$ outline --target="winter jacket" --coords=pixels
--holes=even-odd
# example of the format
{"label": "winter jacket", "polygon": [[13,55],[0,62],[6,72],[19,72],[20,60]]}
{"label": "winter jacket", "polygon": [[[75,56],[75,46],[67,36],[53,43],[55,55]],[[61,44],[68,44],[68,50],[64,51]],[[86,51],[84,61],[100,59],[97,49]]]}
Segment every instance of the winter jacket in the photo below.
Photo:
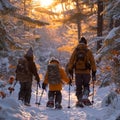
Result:
{"label": "winter jacket", "polygon": [[27,57],[26,58],[28,61],[28,67],[31,73],[31,78],[32,80],[34,75],[35,76],[35,80],[38,82],[40,82],[40,80],[39,75],[38,75],[36,66],[34,60],[33,62],[33,58]]}
{"label": "winter jacket", "polygon": [[[63,83],[67,83],[68,85],[69,81],[69,78],[68,78],[66,73],[64,69],[57,63],[54,63],[58,65],[59,65],[59,69],[61,78],[61,83],[55,85],[51,84],[49,84],[49,90],[52,91],[58,91],[62,90],[62,85]],[[48,73],[47,71],[44,78],[44,83],[43,81],[44,84],[48,84]]]}
{"label": "winter jacket", "polygon": [[92,71],[96,71],[96,66],[93,54],[92,53],[87,47],[88,46],[82,43],[79,43],[79,44],[73,52],[69,61],[68,64],[67,68],[68,70],[69,71],[74,69],[75,71],[75,73],[84,74],[90,74],[90,69],[80,70],[81,69],[76,69],[75,66],[76,58],[76,54],[77,50],[82,49],[84,50],[85,48],[86,50],[87,61],[90,63],[91,69]]}
{"label": "winter jacket", "polygon": [[20,81],[21,82],[32,82],[33,78],[34,75],[35,77],[35,79],[38,83],[40,81],[39,74],[38,76],[37,69],[35,63],[36,62],[34,62],[32,57],[26,57],[25,55],[26,60],[27,58],[29,71],[30,73],[29,74],[25,74],[21,76],[17,76],[17,68],[16,71],[16,80]]}

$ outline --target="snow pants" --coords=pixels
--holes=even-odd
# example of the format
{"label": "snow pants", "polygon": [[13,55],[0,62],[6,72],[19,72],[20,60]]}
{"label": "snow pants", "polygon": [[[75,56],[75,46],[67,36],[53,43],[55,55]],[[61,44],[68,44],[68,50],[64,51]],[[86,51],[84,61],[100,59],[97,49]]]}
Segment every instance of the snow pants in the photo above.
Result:
{"label": "snow pants", "polygon": [[31,90],[32,86],[32,82],[20,82],[20,89],[18,97],[18,99],[24,101],[25,103],[29,103],[30,104],[31,95],[32,89]]}
{"label": "snow pants", "polygon": [[81,101],[84,94],[88,94],[86,95],[89,96],[90,89],[89,85],[90,81],[90,74],[75,74],[75,78],[76,90],[76,96],[78,101]]}
{"label": "snow pants", "polygon": [[62,96],[61,91],[49,91],[48,94],[48,100],[50,101],[54,101],[55,103],[56,105],[56,103],[61,104],[62,98]]}

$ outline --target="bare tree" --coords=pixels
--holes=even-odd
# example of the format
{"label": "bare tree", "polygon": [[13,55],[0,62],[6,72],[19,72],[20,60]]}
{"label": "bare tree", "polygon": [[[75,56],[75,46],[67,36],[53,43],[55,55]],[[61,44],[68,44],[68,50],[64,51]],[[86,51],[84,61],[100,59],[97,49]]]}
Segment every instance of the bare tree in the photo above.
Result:
{"label": "bare tree", "polygon": [[[78,34],[78,41],[80,39],[81,33],[81,27],[80,14],[77,18],[77,22]],[[76,2],[77,12],[80,13],[80,10],[78,0]]]}
{"label": "bare tree", "polygon": [[[103,0],[98,0],[98,11],[97,24],[97,36],[100,37],[102,36],[103,26],[103,14],[101,14],[103,10]],[[97,50],[99,50],[100,49],[102,45],[100,44],[102,44],[102,40],[101,40],[97,42]]]}

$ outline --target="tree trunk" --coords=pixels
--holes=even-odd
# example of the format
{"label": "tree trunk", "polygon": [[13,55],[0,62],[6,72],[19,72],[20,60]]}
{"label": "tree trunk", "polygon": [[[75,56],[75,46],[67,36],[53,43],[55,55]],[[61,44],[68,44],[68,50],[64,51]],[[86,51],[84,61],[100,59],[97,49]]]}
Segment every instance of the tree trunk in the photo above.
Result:
{"label": "tree trunk", "polygon": [[[78,34],[78,42],[80,40],[81,32],[81,27],[80,16],[77,17],[77,22]],[[80,13],[80,10],[78,0],[76,2],[77,12]]]}
{"label": "tree trunk", "polygon": [[120,26],[120,17],[116,18],[114,20],[114,27],[116,27]]}
{"label": "tree trunk", "polygon": [[[98,11],[97,24],[97,34],[98,38],[100,36],[102,36],[103,24],[103,14],[100,13],[103,11],[103,1],[102,0],[98,0]],[[97,49],[98,51],[101,47],[102,41],[98,41],[97,44]]]}
{"label": "tree trunk", "polygon": [[110,21],[109,26],[109,30],[112,30],[113,28],[113,16],[110,16]]}
{"label": "tree trunk", "polygon": [[24,0],[24,15],[26,15],[26,0]]}

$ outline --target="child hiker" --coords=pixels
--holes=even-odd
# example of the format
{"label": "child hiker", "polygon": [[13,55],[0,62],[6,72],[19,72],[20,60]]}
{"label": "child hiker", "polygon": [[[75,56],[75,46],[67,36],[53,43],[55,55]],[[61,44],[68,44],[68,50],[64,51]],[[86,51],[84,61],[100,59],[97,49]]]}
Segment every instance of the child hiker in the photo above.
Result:
{"label": "child hiker", "polygon": [[66,73],[65,71],[60,65],[58,60],[54,58],[52,58],[49,62],[48,67],[47,65],[47,70],[45,76],[42,86],[42,89],[45,90],[47,85],[49,85],[48,97],[48,101],[46,105],[46,107],[54,108],[53,107],[55,106],[56,109],[62,109],[62,104],[61,106],[62,98],[62,94],[61,92],[62,88],[62,84],[66,83],[69,84],[70,82],[69,78],[68,78]]}

